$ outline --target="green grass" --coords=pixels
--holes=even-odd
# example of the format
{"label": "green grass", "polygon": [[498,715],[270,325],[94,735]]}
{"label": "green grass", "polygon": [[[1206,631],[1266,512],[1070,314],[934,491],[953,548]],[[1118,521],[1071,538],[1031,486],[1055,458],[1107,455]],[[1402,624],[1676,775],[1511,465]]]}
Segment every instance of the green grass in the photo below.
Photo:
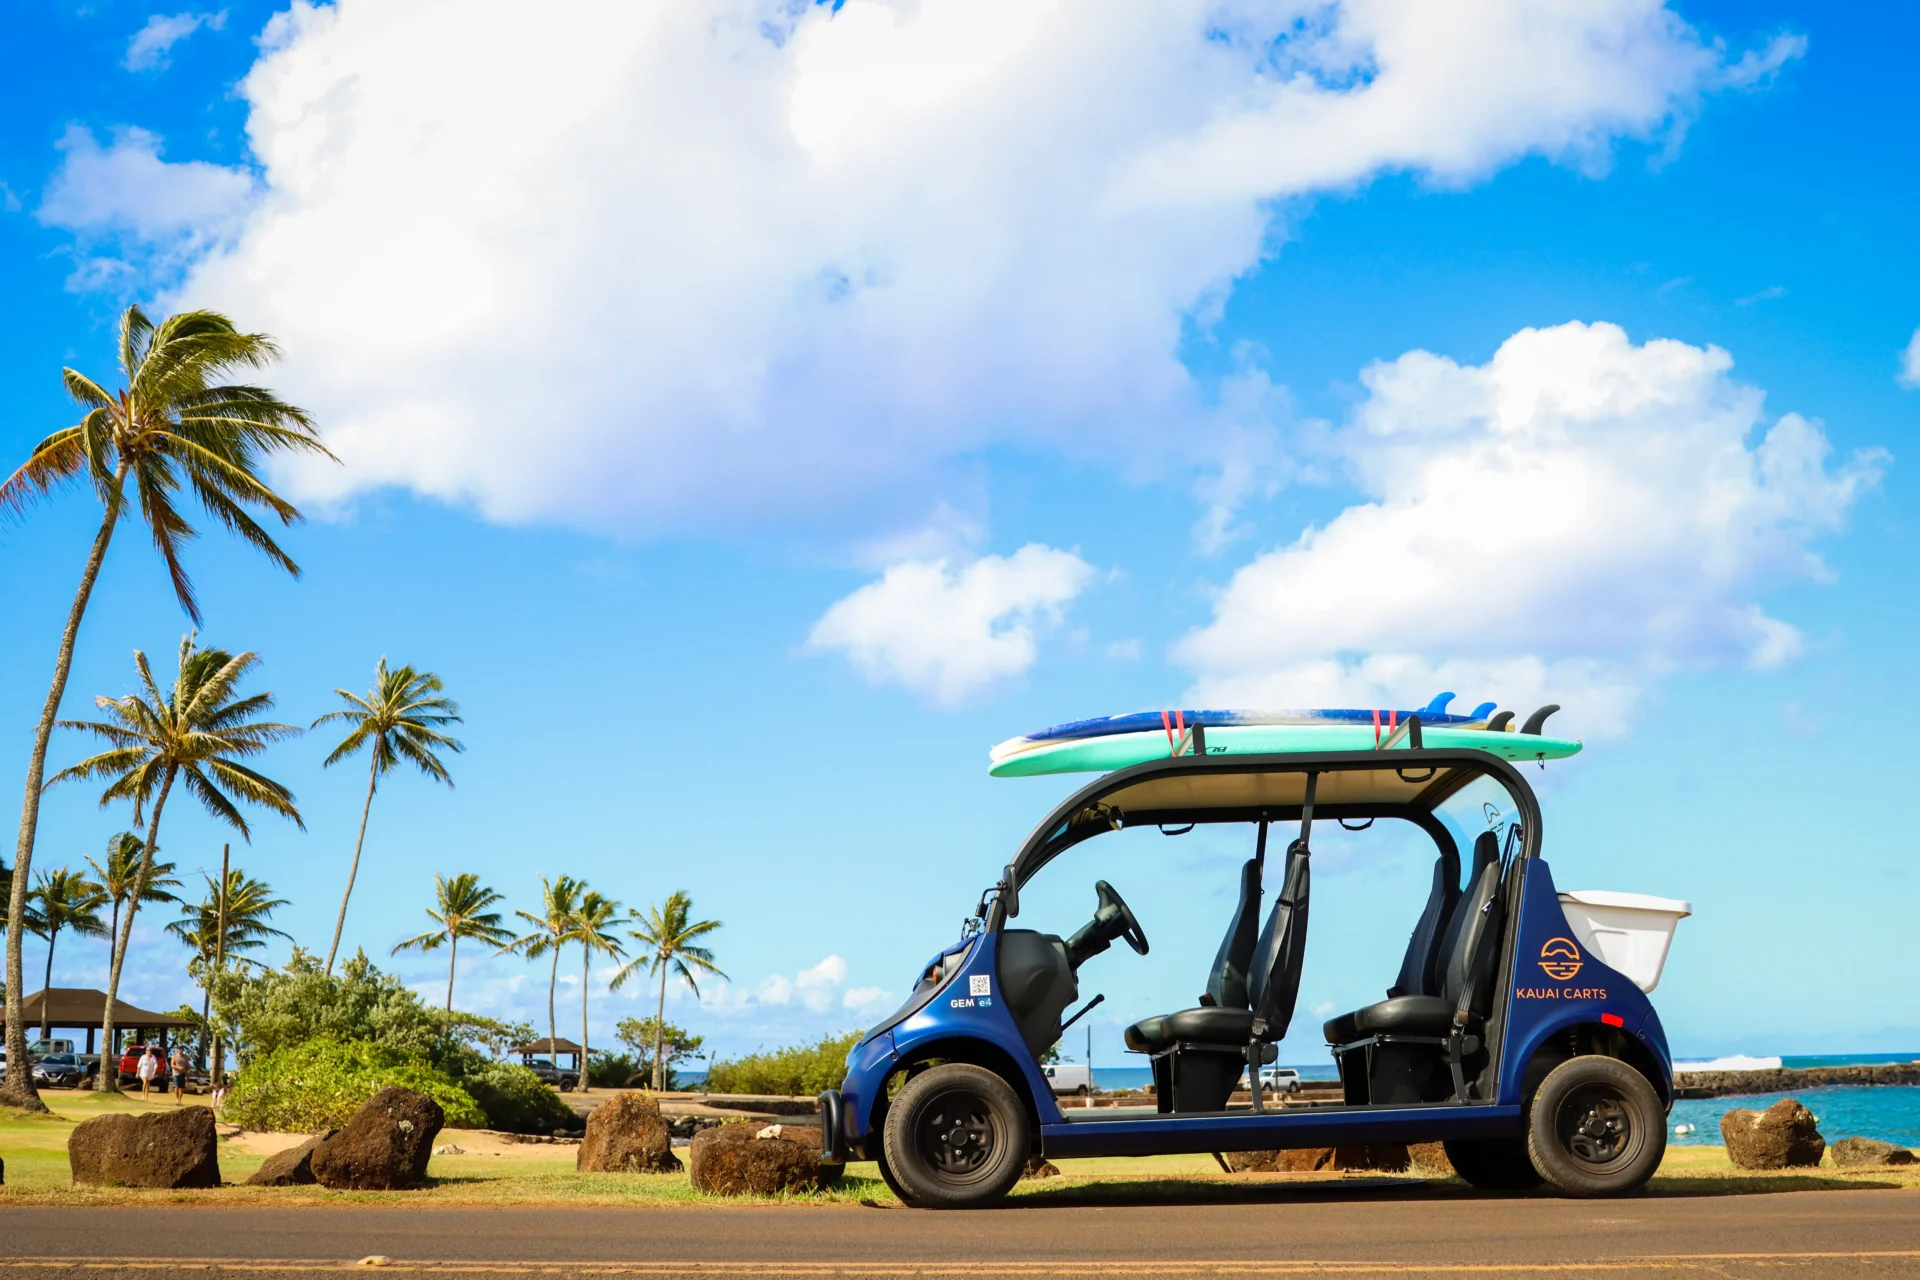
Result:
{"label": "green grass", "polygon": [[[74,1124],[109,1111],[152,1111],[172,1107],[169,1101],[147,1103],[80,1092],[50,1092],[44,1096],[55,1114],[46,1117],[0,1109],[0,1156],[7,1162],[0,1203],[81,1205],[142,1203],[405,1204],[729,1205],[742,1202],[696,1193],[684,1173],[657,1175],[581,1174],[574,1172],[575,1148],[541,1146],[508,1158],[474,1154],[434,1157],[429,1167],[433,1185],[414,1192],[333,1192],[319,1187],[257,1188],[240,1186],[184,1191],[73,1187],[65,1148]],[[1224,1203],[1261,1201],[1307,1194],[1365,1193],[1408,1181],[1404,1174],[1223,1175],[1211,1157],[1205,1154],[1059,1161],[1063,1177],[1019,1184],[1015,1196],[1060,1205],[1139,1202]],[[1648,1191],[1656,1196],[1715,1195],[1865,1187],[1920,1190],[1920,1165],[1892,1169],[1755,1172],[1733,1170],[1722,1147],[1672,1147]],[[837,1188],[815,1195],[783,1197],[785,1202],[829,1205],[896,1204],[872,1164],[854,1163]],[[243,1182],[263,1160],[221,1140],[222,1177],[229,1183]],[[1455,1179],[1435,1180],[1422,1194],[1473,1194]],[[446,1131],[441,1140],[459,1143],[459,1131]]]}

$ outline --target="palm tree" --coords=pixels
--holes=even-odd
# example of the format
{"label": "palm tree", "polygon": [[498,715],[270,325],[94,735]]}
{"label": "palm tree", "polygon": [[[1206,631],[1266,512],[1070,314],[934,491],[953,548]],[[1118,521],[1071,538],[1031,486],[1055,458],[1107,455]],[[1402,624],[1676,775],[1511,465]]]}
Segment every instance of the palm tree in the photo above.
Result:
{"label": "palm tree", "polygon": [[377,664],[375,684],[363,698],[340,688],[334,691],[349,707],[320,716],[311,727],[335,720],[349,721],[354,727],[323,763],[328,767],[371,745],[369,781],[353,857],[325,967],[329,975],[337,952],[363,846],[370,809],[379,777],[405,760],[414,764],[424,775],[453,786],[449,773],[436,753],[436,747],[459,753],[465,748],[441,730],[445,725],[461,722],[456,702],[439,695],[444,686],[437,675],[404,666],[389,672],[384,655]]}
{"label": "palm tree", "polygon": [[583,951],[581,1068],[579,1089],[584,1093],[590,1090],[588,1007],[591,957],[596,951],[615,958],[625,953],[610,929],[621,904],[593,891],[586,891],[572,914],[566,940],[581,943]]}
{"label": "palm tree", "polygon": [[[209,311],[183,312],[155,324],[135,305],[119,321],[118,361],[126,384],[116,395],[73,369],[62,370],[65,389],[85,410],[80,421],[41,440],[21,467],[0,486],[0,513],[20,513],[35,499],[85,477],[104,510],[59,642],[52,679],[30,753],[15,860],[18,876],[9,895],[6,964],[6,1048],[13,1061],[24,1061],[25,1035],[20,1009],[22,977],[20,939],[49,742],[67,686],[78,630],[127,498],[129,477],[137,488],[137,508],[161,554],[182,607],[198,624],[198,605],[179,553],[197,532],[177,505],[182,486],[221,524],[295,577],[299,569],[246,509],[263,509],[288,526],[301,516],[259,477],[270,455],[282,453],[331,455],[319,441],[309,415],[262,387],[220,382],[231,373],[267,367],[279,357],[278,349],[267,335],[239,333],[226,317]],[[16,1104],[43,1110],[26,1071],[9,1078],[0,1093]]]}
{"label": "palm tree", "polygon": [[[120,832],[109,839],[106,851],[106,866],[88,859],[111,903],[111,922],[108,935],[109,939],[117,937],[121,906],[131,894],[139,871],[144,844],[133,832]],[[177,903],[179,899],[170,891],[180,887],[180,882],[173,874],[177,864],[155,861],[151,866],[141,903]]]}
{"label": "palm tree", "polygon": [[[259,662],[257,654],[195,648],[191,633],[181,643],[176,681],[164,696],[158,688],[143,652],[135,651],[136,668],[146,696],[96,697],[96,705],[108,718],[103,721],[61,721],[62,727],[88,731],[112,743],[111,748],[56,774],[49,786],[71,779],[109,778],[101,806],[123,799],[132,800],[136,824],[148,803],[152,808],[139,864],[112,952],[102,1036],[103,1052],[113,1052],[113,1006],[137,911],[152,876],[160,823],[166,802],[177,780],[216,818],[231,825],[250,841],[250,829],[234,800],[257,805],[286,817],[305,830],[290,790],[239,762],[264,752],[273,742],[299,734],[299,728],[250,718],[272,708],[271,692],[235,699],[236,684]],[[102,1072],[100,1086],[117,1092],[116,1073]]]}
{"label": "palm tree", "polygon": [[[42,872],[33,894],[37,907],[28,926],[29,930],[47,941],[48,949],[43,991],[50,990],[56,939],[63,928],[83,936],[96,937],[106,934],[106,925],[100,920],[99,909],[109,901],[105,889],[81,874],[62,867],[50,873]],[[42,1003],[41,1038],[48,1037],[51,995],[45,994]]]}
{"label": "palm tree", "polygon": [[529,932],[501,947],[500,952],[515,952],[530,959],[550,954],[549,1013],[549,1054],[557,1067],[555,999],[557,980],[557,964],[561,947],[568,941],[573,919],[585,887],[582,882],[563,876],[551,882],[543,876],[542,907],[539,915],[516,909],[515,914],[534,927]]}
{"label": "palm tree", "polygon": [[690,923],[691,897],[684,891],[677,891],[668,898],[663,908],[650,905],[646,916],[630,911],[629,922],[639,926],[628,934],[647,950],[617,972],[609,987],[617,989],[643,965],[660,975],[659,996],[655,1022],[656,1039],[653,1063],[653,1086],[656,1091],[664,1088],[664,996],[669,974],[683,978],[698,997],[696,971],[727,978],[715,965],[711,950],[695,942],[721,927],[721,921]]}
{"label": "palm tree", "polygon": [[[274,910],[289,903],[273,896],[269,885],[245,875],[238,867],[225,871],[224,886],[212,876],[205,876],[207,892],[203,900],[165,928],[194,951],[195,959],[203,985],[203,1025],[211,1030],[210,1013],[211,991],[219,972],[227,961],[258,964],[237,953],[262,949],[268,938],[286,938],[290,936],[266,923]],[[217,1047],[217,1035],[210,1037]]]}
{"label": "palm tree", "polygon": [[480,884],[479,877],[472,873],[461,873],[450,879],[436,873],[436,894],[438,909],[428,909],[427,914],[441,926],[438,930],[421,934],[397,944],[391,954],[407,950],[432,951],[445,942],[450,946],[446,1009],[451,1011],[458,943],[462,938],[476,939],[500,947],[511,944],[512,933],[501,925],[501,914],[487,909],[505,900],[502,895]]}

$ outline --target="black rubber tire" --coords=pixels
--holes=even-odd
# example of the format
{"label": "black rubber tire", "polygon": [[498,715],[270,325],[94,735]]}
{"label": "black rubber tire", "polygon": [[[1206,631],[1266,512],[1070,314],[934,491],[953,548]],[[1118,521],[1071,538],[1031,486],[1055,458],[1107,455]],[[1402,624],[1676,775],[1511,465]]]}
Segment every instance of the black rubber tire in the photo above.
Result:
{"label": "black rubber tire", "polygon": [[947,1063],[914,1075],[890,1102],[883,1135],[885,1162],[905,1193],[903,1198],[917,1207],[942,1209],[979,1207],[1002,1199],[1021,1177],[1032,1146],[1031,1123],[1019,1095],[996,1073],[973,1064]]}
{"label": "black rubber tire", "polygon": [[1550,1071],[1536,1092],[1529,1112],[1528,1153],[1545,1181],[1563,1195],[1588,1198],[1624,1195],[1641,1189],[1660,1165],[1666,1146],[1665,1110],[1652,1084],[1637,1069],[1618,1059],[1596,1054],[1573,1058]]}
{"label": "black rubber tire", "polygon": [[1456,1173],[1470,1185],[1481,1190],[1509,1192],[1532,1190],[1541,1186],[1543,1178],[1530,1159],[1525,1138],[1498,1138],[1494,1139],[1450,1139],[1443,1143],[1446,1154]]}
{"label": "black rubber tire", "polygon": [[[901,1202],[910,1207],[917,1207],[912,1195],[900,1182],[885,1157],[884,1149],[874,1151],[874,1160],[881,1178],[886,1185]],[[884,1137],[880,1145],[884,1148]]]}

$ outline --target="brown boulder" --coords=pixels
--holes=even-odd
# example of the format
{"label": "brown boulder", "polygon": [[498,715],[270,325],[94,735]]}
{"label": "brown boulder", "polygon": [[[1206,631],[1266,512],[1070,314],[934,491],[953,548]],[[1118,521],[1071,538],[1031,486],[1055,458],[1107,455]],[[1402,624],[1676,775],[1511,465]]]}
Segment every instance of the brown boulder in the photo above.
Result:
{"label": "brown boulder", "polygon": [[787,1192],[810,1192],[837,1183],[845,1166],[821,1163],[822,1135],[821,1127],[779,1124],[760,1129],[751,1124],[728,1124],[698,1132],[690,1146],[691,1181],[696,1190],[723,1196],[776,1195]]}
{"label": "brown boulder", "polygon": [[1721,1133],[1731,1161],[1736,1168],[1763,1170],[1818,1166],[1827,1144],[1817,1130],[1815,1117],[1796,1099],[1785,1098],[1762,1111],[1739,1109],[1727,1111],[1721,1122]]}
{"label": "brown boulder", "polygon": [[1029,1157],[1022,1175],[1023,1180],[1043,1180],[1061,1176],[1061,1171],[1042,1156]]}
{"label": "brown boulder", "polygon": [[1827,1153],[1837,1167],[1910,1165],[1916,1162],[1914,1152],[1884,1141],[1851,1136],[1837,1141],[1827,1148]]}
{"label": "brown boulder", "polygon": [[1455,1173],[1453,1166],[1446,1154],[1443,1141],[1408,1144],[1409,1170],[1418,1175],[1431,1178],[1452,1177]]}
{"label": "brown boulder", "polygon": [[72,1180],[78,1185],[166,1188],[218,1187],[220,1183],[215,1122],[211,1108],[194,1106],[143,1114],[116,1113],[99,1116],[75,1126],[68,1143]]}
{"label": "brown boulder", "polygon": [[1225,1158],[1231,1172],[1405,1171],[1409,1166],[1408,1148],[1403,1144],[1384,1143],[1226,1153]]}
{"label": "brown boulder", "polygon": [[655,1100],[648,1094],[627,1091],[596,1107],[589,1115],[575,1165],[578,1172],[623,1172],[640,1173],[679,1172],[683,1165],[671,1150],[672,1133]]}
{"label": "brown boulder", "polygon": [[346,1126],[320,1140],[310,1157],[310,1168],[317,1182],[332,1189],[375,1190],[411,1189],[423,1183],[433,1143],[444,1122],[444,1112],[434,1100],[396,1085],[382,1088],[350,1118]]}
{"label": "brown boulder", "polygon": [[268,1186],[312,1185],[317,1181],[311,1167],[312,1157],[319,1144],[338,1131],[329,1130],[307,1139],[304,1143],[269,1156],[247,1181],[246,1185]]}

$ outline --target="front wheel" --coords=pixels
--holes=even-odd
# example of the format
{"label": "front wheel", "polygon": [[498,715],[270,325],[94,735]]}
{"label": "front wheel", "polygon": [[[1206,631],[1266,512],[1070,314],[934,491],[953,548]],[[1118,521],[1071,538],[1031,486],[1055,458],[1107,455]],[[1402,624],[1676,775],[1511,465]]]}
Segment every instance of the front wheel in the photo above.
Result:
{"label": "front wheel", "polygon": [[883,1137],[885,1163],[910,1204],[930,1208],[974,1208],[1002,1198],[1022,1176],[1033,1138],[1028,1116],[1021,1099],[1001,1077],[979,1066],[949,1062],[925,1071],[906,1082],[889,1106]]}
{"label": "front wheel", "polygon": [[1563,1194],[1580,1197],[1624,1195],[1643,1186],[1662,1162],[1666,1143],[1664,1113],[1658,1095],[1643,1075],[1625,1062],[1605,1056],[1589,1055],[1570,1059],[1549,1073],[1535,1094],[1529,1117],[1528,1150],[1533,1162],[1546,1181]]}

